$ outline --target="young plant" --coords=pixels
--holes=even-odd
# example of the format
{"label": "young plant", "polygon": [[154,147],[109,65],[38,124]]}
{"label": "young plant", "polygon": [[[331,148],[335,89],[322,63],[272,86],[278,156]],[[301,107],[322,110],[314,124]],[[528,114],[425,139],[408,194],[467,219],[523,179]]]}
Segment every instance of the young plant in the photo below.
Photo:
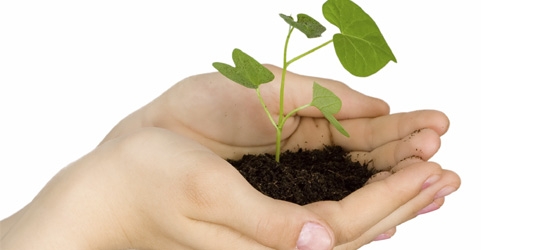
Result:
{"label": "young plant", "polygon": [[390,61],[396,62],[396,59],[377,26],[370,16],[366,13],[356,4],[350,0],[327,0],[322,7],[323,15],[327,21],[339,28],[340,32],[333,35],[331,39],[289,60],[286,56],[291,35],[296,28],[310,38],[318,38],[326,31],[325,27],[313,18],[305,14],[298,14],[296,22],[292,16],[280,14],[281,18],[290,25],[284,46],[283,61],[279,99],[279,117],[276,122],[269,112],[259,91],[259,85],[273,81],[274,77],[273,73],[253,58],[240,50],[234,48],[232,56],[235,66],[217,62],[212,64],[221,74],[247,88],[255,89],[260,102],[276,131],[276,149],[275,158],[278,163],[280,158],[282,129],[287,119],[301,110],[311,106],[318,108],[327,120],[342,134],[349,137],[348,133],[334,116],[341,108],[342,102],[334,93],[315,82],[313,84],[313,96],[311,102],[295,109],[284,115],[285,76],[289,65],[306,56],[332,43],[338,58],[343,67],[353,75],[363,77],[374,74],[382,68]]}

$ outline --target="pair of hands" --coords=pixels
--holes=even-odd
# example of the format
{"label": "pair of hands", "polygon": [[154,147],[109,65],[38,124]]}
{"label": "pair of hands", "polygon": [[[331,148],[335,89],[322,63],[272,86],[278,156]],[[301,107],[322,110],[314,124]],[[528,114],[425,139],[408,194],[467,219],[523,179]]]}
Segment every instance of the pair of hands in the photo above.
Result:
{"label": "pair of hands", "polygon": [[[369,184],[340,201],[323,201],[302,206],[266,197],[254,189],[224,158],[238,159],[242,154],[273,152],[275,147],[275,131],[257,100],[255,92],[234,83],[217,73],[209,73],[185,79],[142,108],[131,114],[114,127],[95,150],[59,172],[28,206],[2,222],[1,235],[5,249],[47,248],[85,249],[355,249],[374,240],[389,238],[395,233],[396,226],[420,214],[437,209],[444,203],[444,197],[460,187],[460,179],[455,173],[442,169],[437,163],[427,162],[439,149],[441,136],[448,130],[449,121],[443,113],[436,111],[419,111],[389,115],[389,107],[385,102],[359,93],[338,82],[288,73],[285,102],[288,111],[311,101],[313,80],[330,89],[343,100],[342,110],[335,116],[352,136],[348,138],[338,133],[314,107],[303,110],[288,120],[283,131],[283,151],[301,147],[313,149],[328,144],[341,145],[358,161],[372,161],[375,168],[385,171],[369,180]],[[273,83],[262,85],[261,92],[273,116],[277,117],[279,68],[268,66],[277,75]]]}

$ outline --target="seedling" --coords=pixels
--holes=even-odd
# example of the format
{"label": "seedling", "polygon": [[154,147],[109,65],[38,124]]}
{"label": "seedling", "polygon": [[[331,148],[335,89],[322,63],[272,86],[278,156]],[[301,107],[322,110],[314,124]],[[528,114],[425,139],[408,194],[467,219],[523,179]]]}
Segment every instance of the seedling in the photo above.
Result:
{"label": "seedling", "polygon": [[274,77],[272,72],[256,60],[239,49],[234,49],[232,55],[235,66],[217,62],[212,64],[221,74],[247,88],[255,89],[260,102],[276,131],[276,148],[275,159],[278,163],[280,158],[282,129],[287,119],[301,110],[311,106],[318,108],[324,116],[339,132],[348,137],[348,133],[334,116],[341,108],[342,102],[333,92],[315,82],[313,84],[313,97],[311,102],[295,109],[284,115],[285,76],[289,65],[318,50],[332,43],[341,64],[352,75],[364,77],[374,74],[382,68],[390,61],[397,61],[373,19],[356,4],[350,0],[327,0],[322,7],[323,15],[327,21],[339,28],[340,32],[333,35],[331,39],[289,60],[287,58],[287,51],[291,35],[296,28],[305,34],[307,38],[318,38],[326,31],[325,27],[313,18],[305,14],[298,14],[296,22],[292,16],[280,14],[281,18],[289,25],[288,33],[284,44],[282,73],[281,78],[279,101],[279,117],[276,122],[269,112],[259,91],[259,85],[273,81]]}

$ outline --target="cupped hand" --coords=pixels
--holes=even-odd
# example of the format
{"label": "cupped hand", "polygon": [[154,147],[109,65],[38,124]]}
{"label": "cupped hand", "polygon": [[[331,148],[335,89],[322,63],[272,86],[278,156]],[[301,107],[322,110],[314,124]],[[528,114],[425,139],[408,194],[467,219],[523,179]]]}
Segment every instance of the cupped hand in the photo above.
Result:
{"label": "cupped hand", "polygon": [[[437,189],[456,190],[460,184],[460,179],[455,173],[442,169],[437,164],[425,162],[436,153],[440,145],[440,138],[448,129],[449,121],[443,113],[431,110],[416,111],[407,113],[389,114],[389,106],[381,100],[363,95],[336,81],[288,73],[285,100],[285,113],[311,101],[313,81],[330,89],[343,100],[342,109],[336,116],[352,136],[348,139],[332,128],[317,109],[311,108],[300,111],[286,123],[283,135],[283,148],[292,150],[298,147],[309,148],[319,148],[325,145],[340,145],[349,151],[354,160],[365,162],[382,172],[371,180],[372,184],[356,192],[340,202],[320,202],[305,207],[322,216],[336,236],[334,244],[346,249],[354,249],[373,240],[391,237],[395,231],[396,226],[416,216],[418,212],[425,212],[437,209],[443,204],[444,199]],[[103,141],[107,141],[146,127],[160,127],[192,139],[207,147],[222,158],[238,158],[244,154],[273,152],[275,145],[275,130],[263,110],[254,91],[234,83],[217,73],[208,73],[184,79],[155,100],[121,121]],[[261,92],[268,108],[274,118],[278,117],[278,97],[280,68],[267,65],[276,75],[274,82],[261,86]],[[433,182],[436,177],[440,186],[434,185],[429,190],[426,183]],[[354,205],[369,203],[361,210],[354,209]],[[365,215],[369,215],[368,222],[362,219]],[[375,197],[387,197],[381,201]]]}
{"label": "cupped hand", "polygon": [[103,143],[90,153],[70,165],[55,176],[32,202],[18,213],[3,221],[2,244],[7,249],[223,249],[355,249],[373,240],[391,236],[396,225],[414,217],[425,207],[440,206],[444,195],[452,188],[458,188],[458,178],[451,172],[443,170],[436,164],[422,161],[416,158],[398,163],[409,165],[391,176],[365,186],[341,201],[324,201],[303,206],[269,198],[254,190],[238,172],[224,160],[207,148],[193,140],[162,128],[144,128]]}
{"label": "cupped hand", "polygon": [[[314,81],[333,91],[342,101],[342,109],[336,116],[350,134],[349,138],[342,135],[324,119],[320,111],[313,107],[302,110],[287,120],[283,131],[282,140],[283,150],[293,150],[299,147],[307,149],[320,148],[326,145],[338,145],[351,152],[355,159],[372,163],[373,167],[381,170],[390,169],[400,161],[409,157],[418,157],[424,160],[431,158],[439,148],[439,137],[447,131],[449,124],[447,117],[441,112],[429,110],[389,115],[389,106],[383,101],[360,93],[337,81],[294,74],[289,72],[286,77],[285,115],[294,109],[310,102],[312,98],[312,87]],[[276,131],[262,107],[254,90],[246,88],[235,83],[216,72],[189,77],[176,84],[156,99],[120,122],[106,137],[104,141],[147,127],[160,127],[191,138],[207,147],[223,158],[237,159],[245,154],[274,153],[275,149]],[[268,109],[275,120],[279,115],[279,93],[281,69],[274,66],[266,65],[275,75],[273,82],[262,85],[260,91]]]}
{"label": "cupped hand", "polygon": [[[1,222],[2,230],[0,236],[3,249],[198,249],[329,249],[333,245],[334,237],[330,228],[321,217],[299,205],[272,199],[261,194],[251,187],[235,168],[207,148],[188,138],[160,128],[144,128],[102,143],[91,152],[59,172],[29,205],[14,215]],[[322,234],[312,241],[309,235]]]}
{"label": "cupped hand", "polygon": [[[153,101],[124,119],[109,133],[94,151],[70,165],[53,178],[31,203],[17,213],[0,222],[2,246],[8,249],[121,249],[126,248],[169,249],[355,249],[373,240],[388,238],[395,233],[395,227],[419,214],[440,208],[446,195],[460,187],[459,176],[428,161],[438,150],[441,136],[449,126],[448,118],[439,111],[419,111],[389,115],[388,105],[381,100],[363,95],[338,82],[288,73],[287,78],[286,112],[311,101],[313,80],[336,93],[343,101],[342,111],[335,116],[352,136],[348,138],[337,133],[315,108],[301,110],[287,122],[283,136],[284,149],[319,148],[325,145],[339,145],[350,151],[352,158],[383,171],[367,185],[340,201],[323,201],[302,206],[270,198],[258,193],[224,158],[237,158],[246,153],[274,152],[275,131],[258,102],[255,92],[235,84],[216,72],[186,78]],[[260,90],[272,115],[278,117],[278,76],[272,84],[263,85]],[[281,69],[269,66],[277,77]]]}

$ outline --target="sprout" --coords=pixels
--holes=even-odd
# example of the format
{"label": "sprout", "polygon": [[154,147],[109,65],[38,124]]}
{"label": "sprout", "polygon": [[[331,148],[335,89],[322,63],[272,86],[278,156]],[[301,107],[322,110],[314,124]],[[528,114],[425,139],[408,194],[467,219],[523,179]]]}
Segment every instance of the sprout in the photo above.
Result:
{"label": "sprout", "polygon": [[342,102],[334,93],[315,82],[313,84],[313,96],[311,102],[295,109],[283,116],[285,77],[289,65],[298,60],[332,43],[341,64],[348,72],[355,76],[365,77],[374,74],[382,68],[390,61],[397,61],[377,26],[370,16],[363,11],[359,6],[350,0],[328,0],[322,5],[323,15],[327,21],[339,28],[340,33],[333,34],[333,38],[287,61],[287,49],[292,32],[296,29],[305,34],[307,38],[318,38],[326,31],[325,27],[315,19],[305,14],[297,14],[297,21],[291,16],[280,14],[281,18],[290,26],[285,42],[283,55],[284,61],[281,80],[279,104],[279,117],[277,121],[274,120],[267,109],[259,90],[259,86],[272,81],[274,77],[272,72],[256,60],[239,49],[234,49],[232,55],[234,66],[218,62],[213,63],[214,67],[222,74],[231,80],[245,87],[256,90],[258,98],[271,122],[276,130],[276,144],[275,161],[279,161],[281,150],[281,137],[283,127],[287,119],[299,111],[311,106],[318,108],[324,116],[339,132],[348,137],[348,133],[334,116],[341,108]]}

